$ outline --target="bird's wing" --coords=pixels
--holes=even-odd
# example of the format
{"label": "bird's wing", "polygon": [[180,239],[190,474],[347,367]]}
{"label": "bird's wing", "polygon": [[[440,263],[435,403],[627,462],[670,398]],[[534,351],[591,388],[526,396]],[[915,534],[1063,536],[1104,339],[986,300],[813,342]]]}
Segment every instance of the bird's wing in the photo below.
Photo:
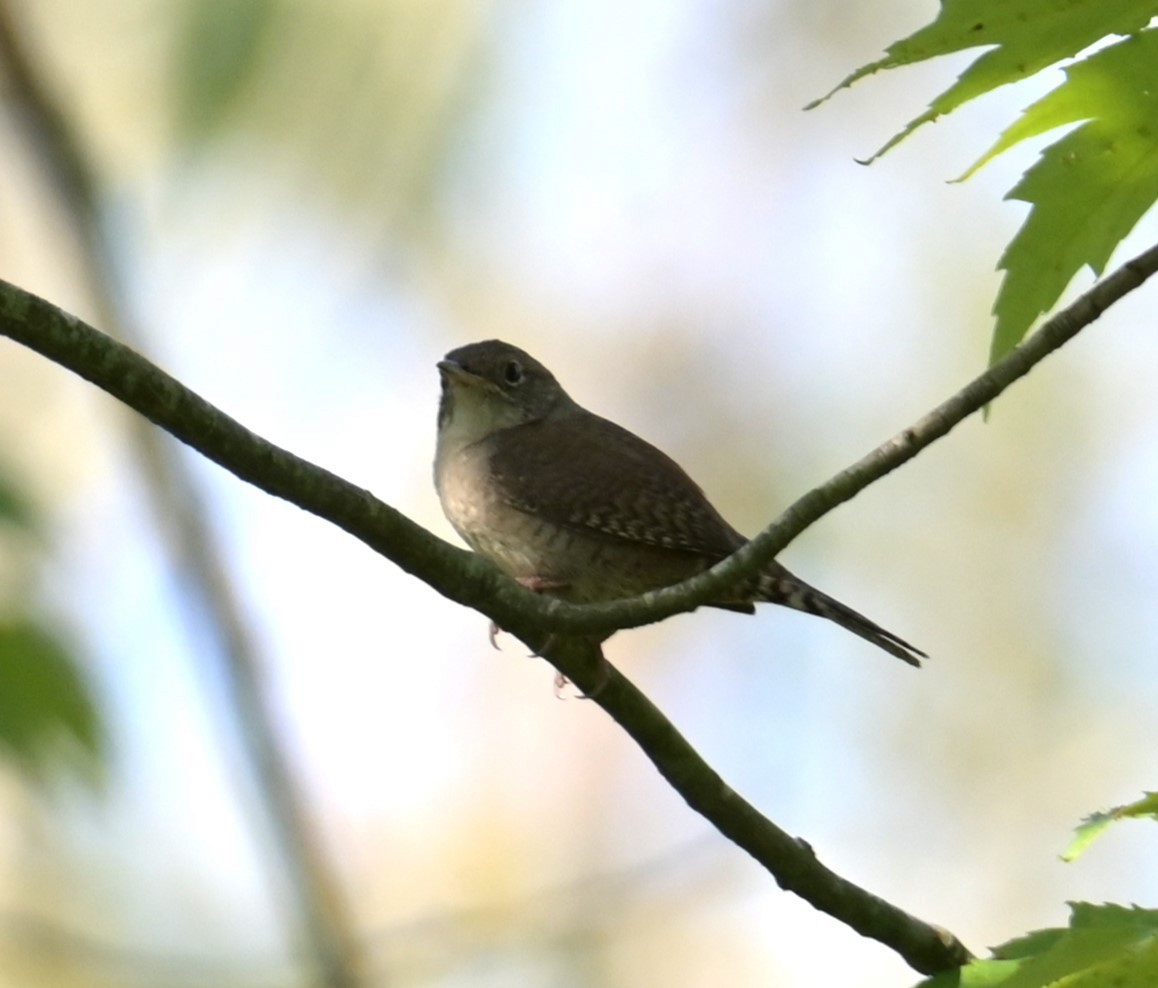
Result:
{"label": "bird's wing", "polygon": [[723,519],[696,484],[674,460],[629,431],[599,416],[582,411],[507,429],[502,442],[496,443],[490,462],[493,478],[503,499],[512,506],[565,527],[654,546],[697,553],[715,559],[725,557],[747,541]]}

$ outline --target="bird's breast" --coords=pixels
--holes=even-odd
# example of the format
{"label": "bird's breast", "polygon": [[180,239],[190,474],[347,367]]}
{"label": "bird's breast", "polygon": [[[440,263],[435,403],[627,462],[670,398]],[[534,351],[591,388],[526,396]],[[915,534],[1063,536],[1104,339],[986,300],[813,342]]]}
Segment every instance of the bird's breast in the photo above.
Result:
{"label": "bird's breast", "polygon": [[451,450],[440,450],[435,463],[435,484],[444,513],[455,529],[473,550],[488,558],[516,578],[542,575],[551,538],[533,518],[509,506],[498,489],[489,466],[489,445],[486,441]]}
{"label": "bird's breast", "polygon": [[496,485],[490,468],[488,447],[485,441],[436,458],[435,483],[446,517],[472,549],[486,557],[516,579],[532,579],[553,585],[555,595],[579,602],[617,599],[674,583],[704,568],[710,561],[701,556],[650,545],[598,531],[556,523],[512,506]]}

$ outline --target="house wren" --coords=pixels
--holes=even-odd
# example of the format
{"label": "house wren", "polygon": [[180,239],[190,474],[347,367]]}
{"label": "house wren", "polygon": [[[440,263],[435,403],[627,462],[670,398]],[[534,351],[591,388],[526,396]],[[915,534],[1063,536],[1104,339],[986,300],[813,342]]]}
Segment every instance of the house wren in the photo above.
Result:
{"label": "house wren", "polygon": [[[457,532],[473,548],[527,588],[577,603],[608,601],[675,584],[712,566],[748,542],[715,509],[698,486],[673,459],[627,430],[584,409],[567,394],[550,371],[526,352],[494,339],[454,349],[438,364],[442,385],[434,476],[443,510]],[[752,614],[756,602],[773,602],[827,618],[913,666],[925,653],[798,578],[774,560],[755,577],[735,587],[709,605]]]}

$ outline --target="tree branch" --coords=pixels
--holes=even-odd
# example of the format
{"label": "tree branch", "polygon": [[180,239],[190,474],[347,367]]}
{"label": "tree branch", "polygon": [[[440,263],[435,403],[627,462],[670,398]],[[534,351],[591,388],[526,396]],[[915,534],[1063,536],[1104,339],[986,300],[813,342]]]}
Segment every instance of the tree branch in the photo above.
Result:
{"label": "tree branch", "polygon": [[590,639],[553,637],[545,629],[543,600],[519,587],[484,560],[435,537],[365,491],[259,438],[130,349],[40,299],[0,280],[0,331],[96,384],[244,480],[331,521],[449,597],[482,611],[537,649],[608,712],[638,742],[661,773],[695,809],[771,871],[778,882],[859,931],[897,949],[918,971],[931,972],[959,965],[970,955],[956,940],[836,876],[817,861],[810,848],[781,831],[725,785],[664,716],[628,680],[604,662]]}
{"label": "tree branch", "polygon": [[580,639],[553,639],[542,652],[631,736],[662,775],[695,811],[768,870],[778,884],[854,930],[895,950],[913,969],[928,975],[962,966],[973,957],[967,948],[949,931],[926,923],[833,872],[820,862],[810,844],[783,831],[725,783],[650,700],[610,664],[600,662],[597,648]]}
{"label": "tree branch", "polygon": [[806,528],[880,478],[902,465],[988,403],[1099,317],[1110,306],[1158,272],[1157,245],[1130,260],[1044,324],[1016,348],[935,409],[820,486],[804,495],[741,549],[712,568],[677,585],[616,602],[577,605],[531,593],[503,576],[492,564],[429,533],[396,510],[331,473],[261,439],[127,347],[89,327],[44,300],[0,279],[0,331],[92,382],[241,479],[336,524],[448,598],[478,610],[512,633],[523,627],[534,637],[547,632],[601,634],[651,623],[718,598],[721,591],[755,574]]}
{"label": "tree branch", "polygon": [[486,561],[436,538],[362,489],[259,438],[137,354],[40,299],[0,280],[0,332],[86,378],[242,479],[331,521],[449,598],[481,611],[538,650],[623,726],[687,803],[769,870],[780,884],[862,933],[895,949],[916,969],[926,974],[959,966],[970,957],[968,950],[948,932],[924,923],[831,872],[818,861],[809,846],[780,830],[725,784],[669,722],[625,677],[603,662],[591,640],[554,634],[560,631],[598,632],[646,623],[712,598],[721,588],[759,569],[804,528],[919,452],[990,401],[1158,269],[1157,246],[1126,264],[1041,327],[1033,336],[943,404],[824,485],[804,496],[758,537],[724,563],[686,583],[630,601],[580,607],[538,597],[517,586]]}

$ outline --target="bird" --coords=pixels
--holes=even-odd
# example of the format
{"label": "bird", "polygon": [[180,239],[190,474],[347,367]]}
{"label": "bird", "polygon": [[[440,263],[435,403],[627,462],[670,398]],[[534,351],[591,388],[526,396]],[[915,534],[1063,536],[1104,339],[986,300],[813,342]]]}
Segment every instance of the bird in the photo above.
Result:
{"label": "bird", "polygon": [[[629,430],[584,408],[570,397],[550,370],[524,350],[500,340],[486,340],[452,349],[437,365],[441,383],[434,471],[435,488],[447,519],[465,542],[525,588],[578,604],[622,599],[678,583],[715,565],[750,541],[727,522],[698,485],[675,460]],[[827,619],[915,667],[926,653],[793,574],[775,559],[754,576],[709,601],[708,606],[752,614],[759,602],[775,603]]]}

